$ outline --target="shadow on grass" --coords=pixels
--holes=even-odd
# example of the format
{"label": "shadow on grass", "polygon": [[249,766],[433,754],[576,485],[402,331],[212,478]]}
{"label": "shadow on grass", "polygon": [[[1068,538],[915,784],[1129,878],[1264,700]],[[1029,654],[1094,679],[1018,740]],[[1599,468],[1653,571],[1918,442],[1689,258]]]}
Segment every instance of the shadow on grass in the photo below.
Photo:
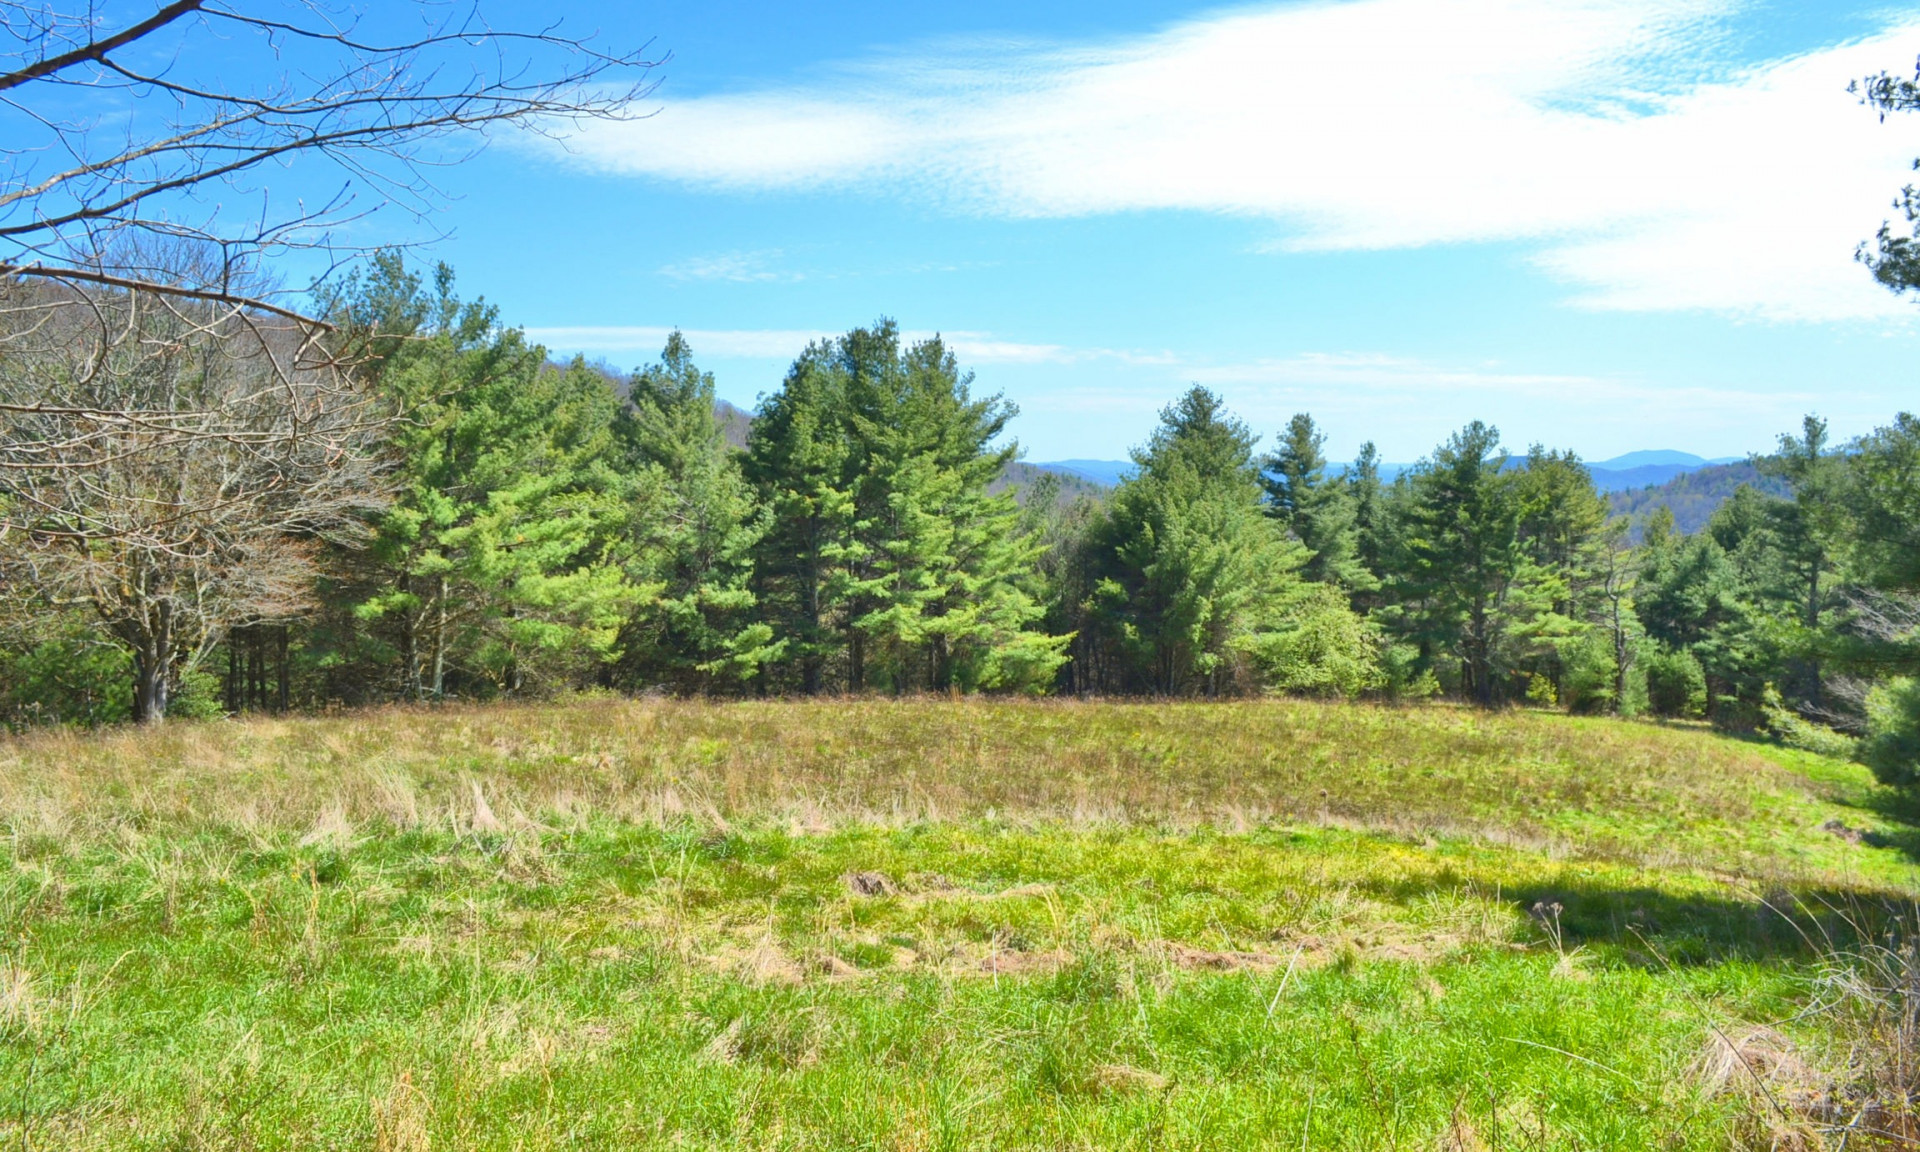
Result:
{"label": "shadow on grass", "polygon": [[[1867,943],[1900,946],[1920,939],[1920,900],[1894,892],[1826,888],[1780,889],[1755,899],[1676,894],[1650,888],[1587,883],[1569,880],[1503,889],[1500,897],[1528,916],[1528,924],[1515,939],[1530,943],[1558,941],[1567,950],[1582,945],[1615,951],[1629,961],[1658,965],[1707,965],[1737,959],[1803,962],[1854,950]],[[1369,886],[1378,897],[1398,901],[1414,900],[1432,892],[1432,885],[1411,882]]]}
{"label": "shadow on grass", "polygon": [[1875,787],[1857,795],[1835,798],[1838,804],[1873,816],[1886,827],[1882,830],[1868,833],[1865,838],[1869,844],[1897,849],[1910,860],[1920,862],[1920,795],[1908,790],[1883,787]]}

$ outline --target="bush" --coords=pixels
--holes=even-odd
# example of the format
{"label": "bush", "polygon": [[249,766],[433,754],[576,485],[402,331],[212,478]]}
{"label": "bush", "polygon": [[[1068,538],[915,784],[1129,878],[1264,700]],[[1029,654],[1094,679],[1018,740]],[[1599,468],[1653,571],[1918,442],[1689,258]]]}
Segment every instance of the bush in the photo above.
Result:
{"label": "bush", "polygon": [[126,720],[131,708],[131,665],[123,650],[90,637],[85,623],[62,621],[38,642],[18,649],[0,648],[0,729],[20,729],[43,724],[98,725]]}
{"label": "bush", "polygon": [[1381,640],[1377,628],[1350,608],[1344,593],[1332,585],[1310,584],[1288,614],[1286,626],[1276,631],[1256,634],[1242,643],[1268,686],[1279,690],[1311,695],[1351,697],[1383,687],[1388,682],[1380,663]]}
{"label": "bush", "polygon": [[1419,649],[1414,644],[1384,644],[1381,654],[1381,662],[1387,698],[1395,700],[1422,700],[1438,695],[1443,688],[1433,670],[1423,665]]}
{"label": "bush", "polygon": [[215,719],[226,715],[220,678],[207,670],[196,670],[182,676],[169,703],[166,714],[168,719]]}
{"label": "bush", "polygon": [[1889,785],[1910,786],[1920,780],[1920,679],[1898,678],[1877,686],[1869,694],[1867,700],[1868,735],[1858,743],[1857,759],[1869,766],[1880,781]]}
{"label": "bush", "polygon": [[1841,759],[1851,758],[1856,752],[1856,740],[1831,728],[1805,719],[1786,705],[1776,687],[1770,684],[1764,690],[1761,708],[1765,730],[1786,746]]}
{"label": "bush", "polygon": [[1600,714],[1614,710],[1616,662],[1610,636],[1597,631],[1568,644],[1560,651],[1564,670],[1562,702],[1570,712],[1582,714]]}
{"label": "bush", "polygon": [[1705,713],[1707,701],[1707,687],[1704,673],[1699,662],[1691,653],[1656,650],[1644,658],[1648,707],[1655,715],[1677,718],[1698,718]]}

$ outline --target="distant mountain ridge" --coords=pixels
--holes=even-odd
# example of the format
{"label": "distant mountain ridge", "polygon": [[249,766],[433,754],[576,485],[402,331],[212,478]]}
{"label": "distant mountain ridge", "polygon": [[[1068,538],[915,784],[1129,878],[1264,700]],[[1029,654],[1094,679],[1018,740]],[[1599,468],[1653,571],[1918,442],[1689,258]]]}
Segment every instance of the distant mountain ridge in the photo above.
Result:
{"label": "distant mountain ridge", "polygon": [[[1704,458],[1694,454],[1670,449],[1633,451],[1607,460],[1587,463],[1598,491],[1608,494],[1666,484],[1678,477],[1704,469],[1744,462],[1744,457]],[[1072,476],[1108,487],[1116,486],[1134,467],[1131,461],[1069,459],[1035,463],[1036,468]],[[1379,466],[1382,480],[1390,481],[1417,465],[1403,462],[1382,462]],[[1523,457],[1509,456],[1507,467],[1516,466]]]}
{"label": "distant mountain ridge", "polygon": [[1736,463],[1746,458],[1740,457],[1703,458],[1691,453],[1667,449],[1663,450],[1643,450],[1631,452],[1606,460],[1592,462],[1589,466],[1614,471],[1622,471],[1649,466],[1681,466],[1695,468],[1721,464]]}
{"label": "distant mountain ridge", "polygon": [[1791,495],[1788,485],[1782,479],[1762,475],[1752,462],[1744,461],[1708,465],[1677,476],[1661,484],[1609,493],[1609,501],[1614,514],[1630,518],[1633,536],[1637,539],[1647,517],[1660,507],[1666,507],[1672,512],[1676,529],[1683,534],[1693,534],[1704,529],[1714,512],[1744,484],[1770,495],[1784,497]]}
{"label": "distant mountain ridge", "polygon": [[[1637,451],[1587,465],[1598,490],[1607,496],[1614,513],[1634,520],[1634,535],[1651,511],[1664,505],[1673,511],[1676,528],[1687,535],[1701,530],[1716,509],[1743,483],[1776,495],[1786,495],[1782,483],[1762,476],[1748,459],[1736,457],[1709,459],[1673,449]],[[1136,467],[1131,460],[1070,459],[1044,462],[1013,461],[992,488],[996,492],[1010,489],[1022,500],[1043,474],[1052,473],[1062,478],[1054,497],[1062,503],[1100,494],[1122,482]],[[730,444],[744,449],[752,422],[751,414],[721,399],[714,408]],[[1416,465],[1409,463],[1382,462],[1379,471],[1387,482]],[[1524,457],[1508,456],[1505,467],[1517,467]]]}
{"label": "distant mountain ridge", "polygon": [[1060,461],[1034,463],[1033,467],[1046,471],[1074,477],[1106,487],[1115,487],[1136,467],[1131,461],[1072,459]]}

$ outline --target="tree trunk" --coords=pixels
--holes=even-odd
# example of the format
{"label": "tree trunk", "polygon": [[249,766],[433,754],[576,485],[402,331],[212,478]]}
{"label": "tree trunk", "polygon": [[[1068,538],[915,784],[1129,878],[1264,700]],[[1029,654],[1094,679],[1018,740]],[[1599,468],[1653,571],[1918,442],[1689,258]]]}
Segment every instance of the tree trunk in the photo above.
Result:
{"label": "tree trunk", "polygon": [[1622,713],[1626,700],[1626,692],[1628,666],[1625,630],[1622,622],[1619,598],[1614,598],[1612,608],[1613,635],[1616,663],[1614,678],[1614,712],[1618,714]]}
{"label": "tree trunk", "polygon": [[437,610],[433,646],[432,695],[437,700],[443,700],[445,695],[444,682],[446,644],[445,639],[448,614],[447,607],[447,581],[443,574],[439,579],[437,590]]}
{"label": "tree trunk", "polygon": [[284,715],[290,708],[290,627],[283,624],[278,628],[277,710]]}
{"label": "tree trunk", "polygon": [[158,725],[164,721],[169,701],[168,660],[164,654],[149,652],[140,652],[135,657],[133,720],[143,725]]}
{"label": "tree trunk", "polygon": [[[1809,584],[1806,614],[1806,626],[1810,632],[1818,632],[1820,616],[1820,582],[1821,564],[1815,563]],[[1817,659],[1808,658],[1806,662],[1806,689],[1809,703],[1816,709],[1824,707],[1824,688],[1821,668]]]}
{"label": "tree trunk", "polygon": [[[420,699],[421,687],[416,638],[416,613],[410,609],[403,613],[401,643],[402,673],[401,694],[403,698]],[[410,591],[410,578],[403,573],[397,582],[400,591],[404,593]]]}
{"label": "tree trunk", "polygon": [[238,714],[241,710],[241,696],[238,629],[229,634],[227,648],[228,661],[225,682],[225,695],[226,707],[229,714]]}

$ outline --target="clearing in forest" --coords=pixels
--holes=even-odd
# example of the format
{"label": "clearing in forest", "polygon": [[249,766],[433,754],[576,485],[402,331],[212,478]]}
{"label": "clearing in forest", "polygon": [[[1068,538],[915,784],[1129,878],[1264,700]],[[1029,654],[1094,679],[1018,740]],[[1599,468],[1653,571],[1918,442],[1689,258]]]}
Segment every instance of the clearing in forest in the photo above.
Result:
{"label": "clearing in forest", "polygon": [[1862,769],[1693,729],[1551,715],[1273,701],[1233,704],[890,701],[715,703],[585,700],[555,705],[417,710],[23,737],[0,745],[0,1145],[40,1148],[851,1148],[1716,1148],[1822,1126],[1851,1085],[1847,1009],[1825,1009],[1837,956],[1893,921],[1920,890],[1920,832]]}

